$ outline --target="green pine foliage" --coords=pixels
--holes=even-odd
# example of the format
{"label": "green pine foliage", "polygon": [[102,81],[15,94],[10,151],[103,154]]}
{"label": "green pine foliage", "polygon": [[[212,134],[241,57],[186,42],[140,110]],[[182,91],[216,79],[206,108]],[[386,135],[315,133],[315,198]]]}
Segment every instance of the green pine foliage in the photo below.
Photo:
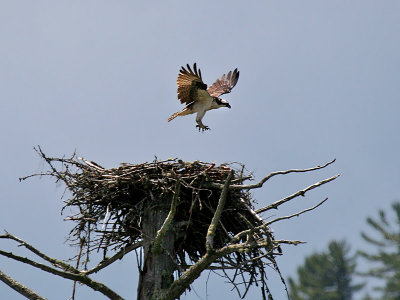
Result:
{"label": "green pine foliage", "polygon": [[352,278],[355,272],[356,264],[354,256],[349,256],[350,248],[345,241],[333,241],[329,243],[328,251],[313,254],[305,259],[304,265],[299,267],[297,271],[298,278],[298,282],[291,278],[288,279],[290,294],[290,299],[295,300],[351,300],[354,292],[362,288],[362,284],[356,285],[352,285]]}
{"label": "green pine foliage", "polygon": [[368,253],[364,251],[359,251],[360,255],[376,266],[372,268],[367,272],[362,275],[383,279],[386,284],[382,287],[375,288],[383,293],[381,299],[390,300],[400,300],[400,202],[396,202],[392,204],[392,208],[395,214],[395,219],[392,221],[389,220],[386,214],[383,210],[378,211],[378,219],[367,218],[367,223],[377,234],[378,238],[374,238],[362,232],[363,239],[377,248],[375,253]]}

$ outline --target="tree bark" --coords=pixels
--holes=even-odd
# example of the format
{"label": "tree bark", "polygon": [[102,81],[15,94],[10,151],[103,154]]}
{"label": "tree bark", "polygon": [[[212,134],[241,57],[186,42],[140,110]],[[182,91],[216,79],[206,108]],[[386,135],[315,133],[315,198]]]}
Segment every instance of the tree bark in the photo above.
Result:
{"label": "tree bark", "polygon": [[144,253],[144,260],[139,280],[137,300],[151,300],[160,299],[160,295],[170,287],[174,280],[173,273],[176,268],[172,258],[174,255],[174,241],[175,237],[173,231],[169,227],[161,243],[161,247],[155,249],[153,242],[158,232],[168,215],[169,211],[169,203],[164,198],[162,202],[154,203],[149,207],[145,209],[142,222],[143,249]]}

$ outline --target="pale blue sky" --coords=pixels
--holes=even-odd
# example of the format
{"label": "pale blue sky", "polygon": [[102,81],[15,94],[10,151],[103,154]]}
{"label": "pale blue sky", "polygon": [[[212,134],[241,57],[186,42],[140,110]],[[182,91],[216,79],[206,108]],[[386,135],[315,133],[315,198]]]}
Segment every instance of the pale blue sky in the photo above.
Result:
{"label": "pale blue sky", "polygon": [[[389,209],[390,202],[400,198],[399,122],[400,68],[400,1],[217,1],[146,1],[97,1],[0,1],[0,89],[1,133],[0,227],[32,243],[53,256],[66,259],[75,251],[62,243],[72,226],[60,217],[62,187],[45,178],[19,183],[18,177],[47,169],[31,147],[39,144],[49,156],[70,155],[73,151],[106,167],[115,167],[121,162],[138,163],[158,158],[179,157],[185,160],[201,160],[219,163],[237,161],[244,163],[259,178],[268,172],[292,168],[305,168],[324,163],[336,157],[338,162],[327,169],[310,174],[298,174],[274,179],[254,195],[261,207],[322,179],[341,173],[340,179],[284,206],[271,217],[289,214],[313,205],[327,196],[330,200],[317,210],[301,217],[274,226],[276,238],[305,240],[307,245],[284,248],[284,255],[279,261],[284,277],[292,276],[306,255],[325,248],[330,240],[346,238],[354,249],[367,247],[360,237],[367,216],[375,216],[378,208]],[[196,131],[194,116],[179,118],[168,124],[167,118],[182,107],[176,99],[176,76],[181,65],[196,62],[201,68],[204,80],[209,84],[224,73],[237,67],[242,72],[237,86],[227,97],[233,108],[208,112],[203,120],[212,130],[203,134]],[[49,299],[69,299],[72,284],[0,257],[0,268]],[[107,272],[96,276],[128,299],[135,299],[137,275],[134,255],[130,255]],[[217,276],[212,274],[206,295],[204,277],[183,300],[237,298],[235,292]],[[284,299],[283,286],[271,269],[270,286],[277,299]],[[0,283],[0,298],[13,300],[24,298]],[[77,299],[104,299],[98,294],[79,287]],[[1,240],[0,249],[26,253]],[[253,290],[248,299],[257,299],[258,290]]]}

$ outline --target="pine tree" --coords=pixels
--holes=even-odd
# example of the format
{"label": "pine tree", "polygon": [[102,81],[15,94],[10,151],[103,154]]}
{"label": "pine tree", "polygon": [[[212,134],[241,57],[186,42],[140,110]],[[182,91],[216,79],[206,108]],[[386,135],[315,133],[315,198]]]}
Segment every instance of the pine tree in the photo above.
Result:
{"label": "pine tree", "polygon": [[363,285],[351,285],[352,277],[355,272],[356,265],[354,256],[349,257],[350,248],[345,241],[331,241],[326,252],[319,253],[315,253],[305,259],[305,264],[297,269],[298,280],[297,284],[291,277],[289,280],[290,295],[292,300],[348,300],[352,299],[353,292],[361,289]]}
{"label": "pine tree", "polygon": [[375,239],[364,233],[362,233],[363,239],[377,248],[376,254],[371,254],[364,251],[359,251],[360,255],[367,259],[369,262],[376,263],[376,267],[371,269],[363,275],[384,279],[386,286],[375,288],[382,291],[382,299],[389,300],[400,300],[400,202],[396,202],[392,204],[393,211],[395,212],[396,218],[393,222],[389,222],[385,212],[381,209],[378,213],[379,216],[377,220],[369,217],[367,219],[367,224],[378,233],[379,238]]}

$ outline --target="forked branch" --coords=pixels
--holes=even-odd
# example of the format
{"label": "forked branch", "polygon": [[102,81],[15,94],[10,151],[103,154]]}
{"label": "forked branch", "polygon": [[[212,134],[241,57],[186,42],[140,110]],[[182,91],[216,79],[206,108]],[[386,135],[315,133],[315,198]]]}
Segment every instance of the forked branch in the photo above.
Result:
{"label": "forked branch", "polygon": [[8,233],[9,232],[5,231],[7,233],[3,235],[0,235],[0,239],[8,239],[13,240],[21,244],[19,246],[23,246],[36,255],[55,266],[66,271],[74,273],[79,273],[79,271],[77,270],[72,266],[60,260],[55,259],[48,256],[37,249],[28,243],[13,235]]}
{"label": "forked branch", "polygon": [[123,299],[122,297],[102,283],[97,281],[93,280],[86,275],[75,268],[59,260],[50,257],[44,254],[40,251],[28,243],[12,235],[13,234],[6,233],[6,235],[0,236],[1,238],[10,239],[16,241],[20,243],[32,252],[49,262],[59,269],[54,268],[37,262],[22,256],[16,255],[10,252],[0,250],[0,255],[4,256],[23,263],[27,264],[44,271],[67,279],[80,282],[112,299]]}
{"label": "forked branch", "polygon": [[269,225],[276,222],[283,220],[292,218],[300,215],[309,211],[313,210],[321,205],[329,199],[327,198],[326,198],[320,202],[316,205],[312,207],[299,212],[288,216],[280,217],[266,223],[266,225]]}
{"label": "forked branch", "polygon": [[256,211],[258,214],[266,211],[272,209],[276,209],[281,205],[299,196],[304,196],[306,192],[327,183],[332,181],[339,177],[340,176],[339,174],[321,181],[314,184],[289,196],[275,202],[269,205],[264,207],[257,210]]}
{"label": "forked branch", "polygon": [[[336,161],[336,159],[334,159],[329,162],[323,165],[305,169],[292,169],[283,171],[279,171],[273,172],[269,174],[260,180],[258,183],[245,185],[230,185],[230,189],[240,189],[240,190],[244,189],[251,190],[249,189],[261,188],[265,182],[272,178],[273,177],[279,175],[283,175],[291,173],[301,173],[313,171],[325,168]],[[223,184],[212,183],[211,186],[214,187],[223,188]]]}
{"label": "forked branch", "polygon": [[110,265],[116,261],[117,260],[122,259],[125,255],[134,250],[142,246],[142,242],[141,241],[134,244],[127,246],[123,248],[117,253],[111,257],[106,259],[101,262],[95,267],[87,271],[80,271],[80,273],[84,275],[88,275],[94,273],[96,273],[102,269]]}

